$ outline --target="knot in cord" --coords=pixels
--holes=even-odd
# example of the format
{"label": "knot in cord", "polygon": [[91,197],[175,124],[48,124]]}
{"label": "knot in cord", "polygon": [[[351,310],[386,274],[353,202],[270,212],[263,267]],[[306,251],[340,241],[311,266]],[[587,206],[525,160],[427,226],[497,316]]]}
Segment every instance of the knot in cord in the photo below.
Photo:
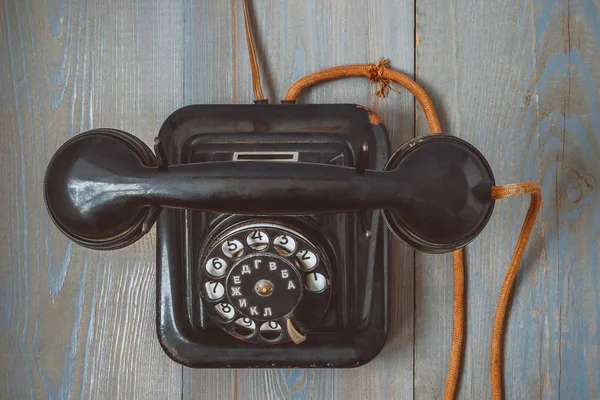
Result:
{"label": "knot in cord", "polygon": [[381,58],[377,63],[370,66],[367,71],[367,77],[369,82],[374,83],[379,83],[379,87],[375,93],[377,97],[384,98],[388,96],[390,90],[397,92],[391,85],[391,79],[385,78],[383,76],[384,72],[389,69],[389,60],[387,59]]}

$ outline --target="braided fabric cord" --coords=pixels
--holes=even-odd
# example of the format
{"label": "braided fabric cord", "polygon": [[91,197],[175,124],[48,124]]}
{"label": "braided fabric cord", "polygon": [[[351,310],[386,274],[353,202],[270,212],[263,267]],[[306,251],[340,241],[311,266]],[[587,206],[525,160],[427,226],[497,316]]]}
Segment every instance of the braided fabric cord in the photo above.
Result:
{"label": "braided fabric cord", "polygon": [[243,0],[243,6],[245,26],[246,37],[250,63],[252,75],[252,84],[254,96],[255,100],[260,101],[264,100],[264,95],[262,90],[260,74],[252,32],[247,0]]}
{"label": "braided fabric cord", "polygon": [[[514,196],[531,194],[531,202],[520,235],[501,289],[497,305],[492,334],[490,373],[492,396],[494,400],[502,399],[502,377],[501,372],[503,327],[511,290],[541,204],[541,186],[535,182],[526,182],[500,186],[493,186],[492,195],[493,200]],[[382,59],[376,64],[368,64],[334,67],[310,74],[294,82],[285,95],[284,101],[295,102],[299,94],[305,89],[318,83],[350,77],[366,77],[370,82],[380,84],[375,94],[379,97],[386,97],[390,90],[396,91],[391,85],[391,81],[403,87],[413,94],[421,106],[427,120],[431,133],[441,133],[441,127],[431,99],[421,86],[405,74],[389,68],[388,61]],[[453,252],[453,278],[454,282],[453,305],[453,318],[452,341],[446,382],[444,392],[444,400],[450,400],[455,398],[460,373],[464,335],[465,295],[465,273],[463,248]]]}
{"label": "braided fabric cord", "polygon": [[525,182],[500,186],[492,187],[492,199],[498,199],[529,194],[531,195],[530,204],[514,251],[499,294],[493,326],[491,346],[490,365],[490,372],[492,395],[492,400],[498,400],[502,399],[502,342],[505,317],[508,307],[511,291],[514,285],[516,275],[521,262],[538,214],[542,202],[541,191],[541,186],[536,182]]}
{"label": "braided fabric cord", "polygon": [[428,122],[431,133],[441,133],[441,127],[432,102],[427,93],[421,86],[408,76],[398,71],[388,68],[389,61],[381,59],[377,64],[368,64],[334,67],[310,74],[294,82],[287,92],[284,98],[285,101],[295,101],[302,90],[319,83],[343,78],[356,77],[365,77],[371,82],[379,83],[380,86],[376,93],[377,97],[386,97],[390,89],[394,90],[391,86],[391,82],[394,82],[411,92],[420,103]]}
{"label": "braided fabric cord", "polygon": [[463,248],[453,252],[453,283],[454,287],[453,294],[453,322],[451,347],[449,359],[447,375],[444,393],[444,400],[454,400],[460,374],[460,370],[464,337],[464,318],[465,314],[464,310],[465,294],[464,295],[465,285],[464,256]]}

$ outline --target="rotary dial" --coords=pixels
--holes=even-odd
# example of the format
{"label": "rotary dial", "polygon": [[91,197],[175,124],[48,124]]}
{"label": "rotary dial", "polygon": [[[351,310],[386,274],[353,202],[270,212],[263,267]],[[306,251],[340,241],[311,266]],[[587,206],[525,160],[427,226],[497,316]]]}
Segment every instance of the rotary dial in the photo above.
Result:
{"label": "rotary dial", "polygon": [[323,250],[299,231],[286,226],[264,221],[242,224],[218,235],[210,244],[208,252],[200,260],[201,297],[210,316],[216,324],[229,334],[246,341],[267,344],[292,342],[299,343],[305,340],[306,334],[321,318],[325,312],[331,296],[331,286],[329,262]]}

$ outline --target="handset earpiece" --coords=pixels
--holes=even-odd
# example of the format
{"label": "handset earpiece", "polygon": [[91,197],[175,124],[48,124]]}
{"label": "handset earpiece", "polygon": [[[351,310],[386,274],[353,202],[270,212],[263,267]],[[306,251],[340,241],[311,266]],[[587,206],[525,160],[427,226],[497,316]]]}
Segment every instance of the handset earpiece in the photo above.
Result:
{"label": "handset earpiece", "polygon": [[483,229],[492,212],[491,188],[494,182],[491,170],[482,155],[472,146],[463,140],[448,135],[432,135],[416,139],[406,144],[391,157],[384,172],[324,164],[233,161],[174,165],[158,169],[156,158],[147,146],[130,134],[120,131],[104,129],[87,132],[72,138],[59,149],[50,162],[45,176],[45,199],[51,217],[60,230],[77,243],[96,249],[114,249],[133,243],[146,233],[160,207],[184,208],[242,214],[267,215],[294,215],[361,211],[368,209],[383,209],[387,227],[396,235],[417,249],[429,252],[446,252],[465,246]]}
{"label": "handset earpiece", "polygon": [[384,222],[393,234],[418,250],[433,253],[444,253],[464,247],[478,235],[488,222],[493,210],[494,202],[491,195],[494,178],[491,168],[483,156],[474,146],[463,140],[454,136],[442,134],[437,134],[414,138],[399,148],[390,158],[385,168],[388,171],[410,171],[408,179],[411,186],[411,198],[401,207],[383,209]]}
{"label": "handset earpiece", "polygon": [[79,244],[92,249],[109,250],[125,247],[140,239],[147,231],[144,226],[147,219],[156,217],[157,207],[151,204],[140,203],[123,194],[135,191],[135,175],[144,170],[156,166],[156,158],[148,146],[134,136],[122,131],[111,129],[97,129],[74,136],[60,147],[50,161],[45,174],[44,195],[49,214],[57,227],[72,240]]}

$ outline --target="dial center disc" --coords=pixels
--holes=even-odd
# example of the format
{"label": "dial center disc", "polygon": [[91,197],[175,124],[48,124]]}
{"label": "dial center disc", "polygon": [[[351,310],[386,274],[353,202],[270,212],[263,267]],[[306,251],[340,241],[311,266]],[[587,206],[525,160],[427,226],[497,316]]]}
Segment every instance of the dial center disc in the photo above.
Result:
{"label": "dial center disc", "polygon": [[272,282],[263,278],[256,283],[255,288],[256,293],[257,293],[261,296],[270,296],[273,291],[274,287]]}
{"label": "dial center disc", "polygon": [[266,252],[259,255],[250,255],[241,259],[231,268],[226,281],[226,291],[230,302],[241,314],[254,320],[260,320],[267,321],[284,316],[294,310],[301,299],[304,287],[296,268],[290,261],[276,254]]}

